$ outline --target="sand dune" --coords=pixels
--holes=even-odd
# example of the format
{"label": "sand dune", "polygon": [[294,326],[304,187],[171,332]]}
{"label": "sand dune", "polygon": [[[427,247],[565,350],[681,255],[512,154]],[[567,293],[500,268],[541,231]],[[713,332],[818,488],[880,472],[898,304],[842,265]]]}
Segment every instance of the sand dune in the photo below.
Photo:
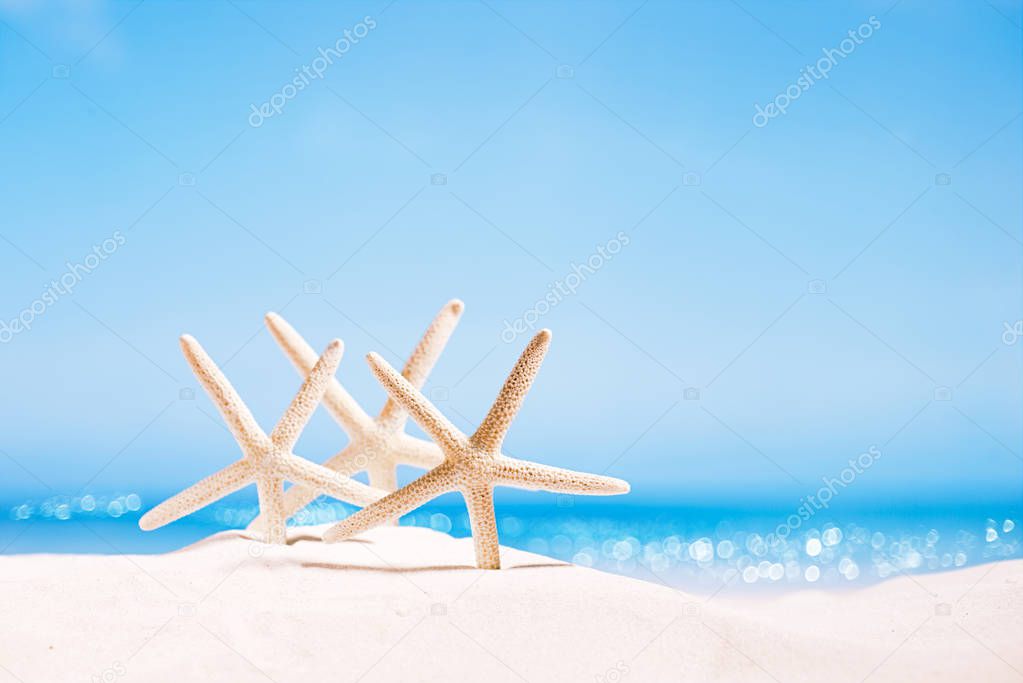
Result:
{"label": "sand dune", "polygon": [[859,591],[802,591],[769,598],[738,595],[728,585],[712,597],[693,597],[663,586],[578,567],[503,547],[504,571],[474,570],[472,542],[417,528],[379,528],[349,542],[328,546],[316,540],[323,527],[290,530],[291,545],[275,548],[246,540],[237,532],[223,532],[181,551],[159,556],[80,556],[35,555],[0,558],[4,594],[0,644],[0,681],[357,681],[699,681],[1014,681],[1023,677],[1023,561],[1005,562],[948,573],[899,578]]}

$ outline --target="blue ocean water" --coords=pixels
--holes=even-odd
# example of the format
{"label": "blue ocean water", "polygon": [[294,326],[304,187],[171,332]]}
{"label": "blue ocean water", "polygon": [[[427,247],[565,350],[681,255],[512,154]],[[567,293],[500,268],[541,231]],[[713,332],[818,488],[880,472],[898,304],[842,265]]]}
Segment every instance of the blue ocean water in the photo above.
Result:
{"label": "blue ocean water", "polygon": [[[790,510],[777,506],[689,506],[657,504],[610,504],[605,500],[543,494],[532,504],[498,504],[497,517],[502,544],[594,568],[661,583],[697,593],[708,593],[727,583],[734,587],[787,589],[860,586],[898,575],[939,571],[1021,557],[1021,508],[1004,504],[944,506],[877,505],[844,509],[840,514],[822,511],[796,524]],[[178,549],[219,530],[244,527],[256,514],[255,501],[228,499],[156,532],[142,533],[136,523],[145,505],[139,494],[127,494],[56,497],[9,504],[7,517],[0,525],[0,552],[7,554],[38,553],[158,553]],[[470,535],[467,513],[454,495],[406,515],[401,524],[428,527],[460,538]],[[355,508],[321,498],[300,514],[294,524],[324,523],[343,518]]]}

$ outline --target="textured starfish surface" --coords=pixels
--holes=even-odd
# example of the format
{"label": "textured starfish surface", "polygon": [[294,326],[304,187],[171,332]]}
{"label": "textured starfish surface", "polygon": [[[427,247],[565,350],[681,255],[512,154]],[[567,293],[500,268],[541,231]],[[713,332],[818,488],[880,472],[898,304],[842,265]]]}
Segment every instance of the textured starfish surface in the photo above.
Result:
{"label": "textured starfish surface", "polygon": [[[396,475],[398,464],[404,464],[429,469],[441,463],[444,455],[435,444],[406,434],[404,429],[409,415],[393,398],[389,398],[376,418],[370,417],[335,378],[330,378],[324,397],[324,405],[349,437],[349,445],[325,462],[324,466],[350,477],[364,470],[368,470],[370,486],[390,492],[397,488]],[[439,311],[413,351],[404,368],[403,375],[416,389],[422,387],[455,328],[464,309],[463,303],[456,299],[450,301]],[[300,374],[305,376],[316,362],[316,354],[312,348],[291,325],[274,312],[266,315],[266,324],[272,335]],[[318,491],[296,483],[286,491],[284,502],[285,515],[290,518],[317,497]],[[250,529],[260,529],[265,524],[265,515],[259,515],[250,525]]]}
{"label": "textured starfish surface", "polygon": [[536,375],[549,346],[551,333],[545,328],[533,338],[512,370],[484,421],[470,438],[464,435],[413,386],[375,353],[368,354],[367,359],[375,374],[390,394],[436,442],[444,453],[444,462],[420,478],[349,517],[326,531],[322,539],[328,542],[338,541],[400,516],[449,491],[459,491],[466,500],[478,567],[482,569],[500,569],[499,545],[493,501],[493,489],[495,485],[589,495],[611,495],[629,492],[629,484],[620,479],[571,471],[508,457],[501,453],[502,442]]}
{"label": "textured starfish surface", "polygon": [[243,452],[243,458],[165,501],[149,511],[138,521],[143,531],[159,528],[234,492],[251,483],[256,483],[260,510],[266,517],[265,538],[268,543],[284,543],[286,538],[283,484],[285,480],[299,483],[350,503],[365,505],[381,498],[385,493],[294,455],[292,449],[319,402],[340,361],[343,347],[340,340],[333,340],[316,363],[296,396],[270,435],[265,434],[230,383],[206,352],[192,336],[181,336],[182,350],[193,371],[219,410]]}

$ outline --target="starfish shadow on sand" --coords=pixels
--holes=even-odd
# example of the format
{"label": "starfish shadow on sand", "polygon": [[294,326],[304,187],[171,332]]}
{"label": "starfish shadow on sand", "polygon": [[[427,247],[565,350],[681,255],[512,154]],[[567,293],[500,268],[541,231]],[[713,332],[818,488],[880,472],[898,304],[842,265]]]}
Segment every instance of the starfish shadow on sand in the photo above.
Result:
{"label": "starfish shadow on sand", "polygon": [[[408,573],[418,573],[456,571],[479,571],[479,568],[471,565],[444,565],[422,566],[386,566],[317,562],[304,562],[300,565],[305,568],[313,568],[344,572],[349,571],[395,573],[401,574]],[[508,570],[552,568],[572,567],[570,563],[548,562],[533,563],[512,565],[504,568]]]}

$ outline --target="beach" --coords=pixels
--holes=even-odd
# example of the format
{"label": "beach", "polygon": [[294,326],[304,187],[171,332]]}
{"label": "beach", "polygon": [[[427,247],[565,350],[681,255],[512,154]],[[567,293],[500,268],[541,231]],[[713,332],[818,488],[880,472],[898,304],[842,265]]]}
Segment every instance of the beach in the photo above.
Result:
{"label": "beach", "polygon": [[502,571],[475,570],[471,539],[456,539],[429,529],[406,527],[377,528],[347,542],[331,545],[320,542],[323,526],[291,528],[288,546],[270,546],[247,539],[240,531],[222,532],[179,551],[160,555],[26,555],[0,558],[0,573],[6,586],[0,653],[0,681],[332,680],[337,681],[796,681],[1019,680],[1023,666],[1023,561],[1006,561],[948,572],[899,577],[858,590],[805,590],[751,594],[724,583],[716,593],[696,596],[656,583],[617,576],[502,546]]}

